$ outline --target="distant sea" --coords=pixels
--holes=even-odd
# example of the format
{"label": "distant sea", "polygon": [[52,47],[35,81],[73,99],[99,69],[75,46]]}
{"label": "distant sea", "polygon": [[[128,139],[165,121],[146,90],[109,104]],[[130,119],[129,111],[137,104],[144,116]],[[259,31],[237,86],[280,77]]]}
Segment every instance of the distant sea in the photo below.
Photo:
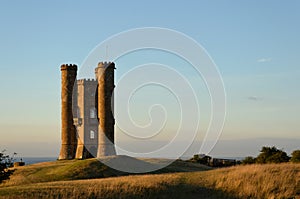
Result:
{"label": "distant sea", "polygon": [[[34,163],[45,162],[53,161],[57,160],[57,157],[24,157],[23,156],[22,161],[25,162],[25,165],[36,164]],[[15,162],[16,161],[21,161],[21,158],[16,158]]]}

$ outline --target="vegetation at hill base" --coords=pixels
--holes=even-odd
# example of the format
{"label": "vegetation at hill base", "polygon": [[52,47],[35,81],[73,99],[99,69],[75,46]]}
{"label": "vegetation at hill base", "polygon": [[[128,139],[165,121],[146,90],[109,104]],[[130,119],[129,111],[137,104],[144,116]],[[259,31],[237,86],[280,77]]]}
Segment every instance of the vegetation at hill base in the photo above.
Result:
{"label": "vegetation at hill base", "polygon": [[15,171],[12,169],[10,169],[8,168],[13,166],[13,158],[9,157],[9,155],[5,154],[5,151],[1,151],[3,152],[0,152],[0,183],[5,180],[9,179],[10,175]]}
{"label": "vegetation at hill base", "polygon": [[290,160],[292,162],[296,163],[300,163],[300,150],[296,150],[292,152],[292,156]]}
{"label": "vegetation at hill base", "polygon": [[273,146],[274,147],[267,147],[263,146],[260,152],[262,152],[257,156],[256,161],[256,163],[277,163],[288,162],[290,158],[291,157],[288,157],[287,153]]}
{"label": "vegetation at hill base", "polygon": [[296,150],[292,152],[291,157],[288,156],[287,153],[282,150],[275,147],[276,146],[271,147],[263,146],[261,150],[260,149],[260,154],[256,157],[249,156],[243,159],[242,164],[252,164],[256,163],[260,164],[273,163],[278,163],[293,162],[295,163],[300,162],[300,150]]}
{"label": "vegetation at hill base", "polygon": [[205,165],[209,165],[209,163],[211,160],[213,158],[207,155],[203,155],[202,158],[200,154],[196,154],[193,156],[194,157],[190,159],[191,162],[195,162]]}

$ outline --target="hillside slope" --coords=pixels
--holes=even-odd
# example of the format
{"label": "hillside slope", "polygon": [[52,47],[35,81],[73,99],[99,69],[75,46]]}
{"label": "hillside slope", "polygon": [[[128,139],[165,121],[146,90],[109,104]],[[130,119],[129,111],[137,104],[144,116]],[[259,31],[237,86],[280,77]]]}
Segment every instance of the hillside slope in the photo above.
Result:
{"label": "hillside slope", "polygon": [[[102,163],[96,159],[87,159],[85,160],[64,160],[49,162],[39,163],[22,167],[18,167],[12,176],[10,180],[0,185],[0,187],[16,185],[20,185],[43,182],[60,181],[86,179],[104,178],[111,177],[130,175],[127,173],[112,169]],[[210,168],[206,166],[195,163],[189,163],[182,161],[177,160],[167,167],[154,172],[152,173],[164,173],[177,172],[200,171],[209,170]],[[165,160],[161,159],[145,159],[141,160],[137,159],[133,159],[142,166],[146,166],[150,164],[154,164],[158,165]],[[108,158],[107,158],[106,162],[112,161],[110,162],[116,161],[126,163],[128,162],[129,157],[124,158],[124,156],[113,156]]]}
{"label": "hillside slope", "polygon": [[[71,178],[80,173],[84,177],[83,170],[92,165],[95,164],[95,160],[76,161],[59,161],[55,163],[47,163],[32,165],[30,169],[24,168],[17,170],[11,181],[5,184],[0,187],[0,198],[169,198],[216,198],[220,199],[249,198],[273,198],[300,199],[300,164],[292,164],[288,163],[282,164],[254,165],[238,166],[227,168],[204,171],[183,172],[155,174],[133,175],[97,179],[75,180],[63,180],[60,178],[61,181],[39,183],[45,180],[40,174],[47,173],[45,179],[52,180],[49,175],[57,176],[58,173],[63,174],[64,178]],[[187,162],[176,161],[175,163],[164,170],[164,172],[186,167],[193,167],[190,165],[185,165]],[[103,173],[117,176],[122,174],[104,167],[102,166],[94,168],[102,169]],[[32,179],[31,183],[20,179],[28,178]],[[83,168],[81,164],[85,165]],[[38,180],[33,178],[40,178]],[[29,175],[28,177],[23,175]]]}

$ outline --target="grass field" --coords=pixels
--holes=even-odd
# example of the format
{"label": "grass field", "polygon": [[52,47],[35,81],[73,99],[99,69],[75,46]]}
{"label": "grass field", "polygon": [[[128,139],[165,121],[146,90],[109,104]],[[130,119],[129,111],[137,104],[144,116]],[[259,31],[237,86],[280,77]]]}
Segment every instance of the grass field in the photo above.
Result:
{"label": "grass field", "polygon": [[[228,168],[209,170],[209,168],[193,163],[188,163],[181,161],[177,161],[168,167],[159,171],[155,174],[131,175],[113,170],[101,164],[97,160],[91,159],[89,160],[82,160],[60,161],[36,164],[17,169],[11,180],[0,186],[0,198],[188,198],[270,198],[300,198],[300,164],[279,164],[257,165],[237,166]],[[97,179],[85,179],[87,178],[99,178]]]}

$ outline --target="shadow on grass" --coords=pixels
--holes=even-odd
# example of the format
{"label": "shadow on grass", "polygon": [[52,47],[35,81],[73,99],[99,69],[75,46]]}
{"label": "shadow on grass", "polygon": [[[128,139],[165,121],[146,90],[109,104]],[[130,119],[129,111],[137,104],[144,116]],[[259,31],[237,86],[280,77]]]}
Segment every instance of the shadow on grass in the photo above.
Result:
{"label": "shadow on grass", "polygon": [[186,184],[178,184],[174,185],[166,184],[159,190],[149,190],[149,192],[142,195],[129,194],[124,197],[129,198],[166,198],[189,199],[197,199],[201,198],[202,199],[238,199],[238,198],[223,192],[224,191],[212,189],[207,187],[203,187],[194,185]]}
{"label": "shadow on grass", "polygon": [[133,189],[127,190],[128,187],[115,187],[115,189],[99,189],[89,190],[83,186],[74,187],[70,186],[66,187],[49,186],[43,187],[23,187],[15,188],[15,190],[1,190],[0,198],[12,199],[25,198],[40,198],[51,199],[58,198],[62,199],[77,198],[86,198],[90,199],[103,198],[110,198],[115,199],[119,198],[126,199],[150,199],[154,198],[169,199],[171,198],[178,199],[238,199],[238,198],[225,193],[219,190],[210,189],[210,188],[193,185],[182,183],[171,185],[166,183],[159,186],[161,187],[155,188],[140,187],[137,189]]}

